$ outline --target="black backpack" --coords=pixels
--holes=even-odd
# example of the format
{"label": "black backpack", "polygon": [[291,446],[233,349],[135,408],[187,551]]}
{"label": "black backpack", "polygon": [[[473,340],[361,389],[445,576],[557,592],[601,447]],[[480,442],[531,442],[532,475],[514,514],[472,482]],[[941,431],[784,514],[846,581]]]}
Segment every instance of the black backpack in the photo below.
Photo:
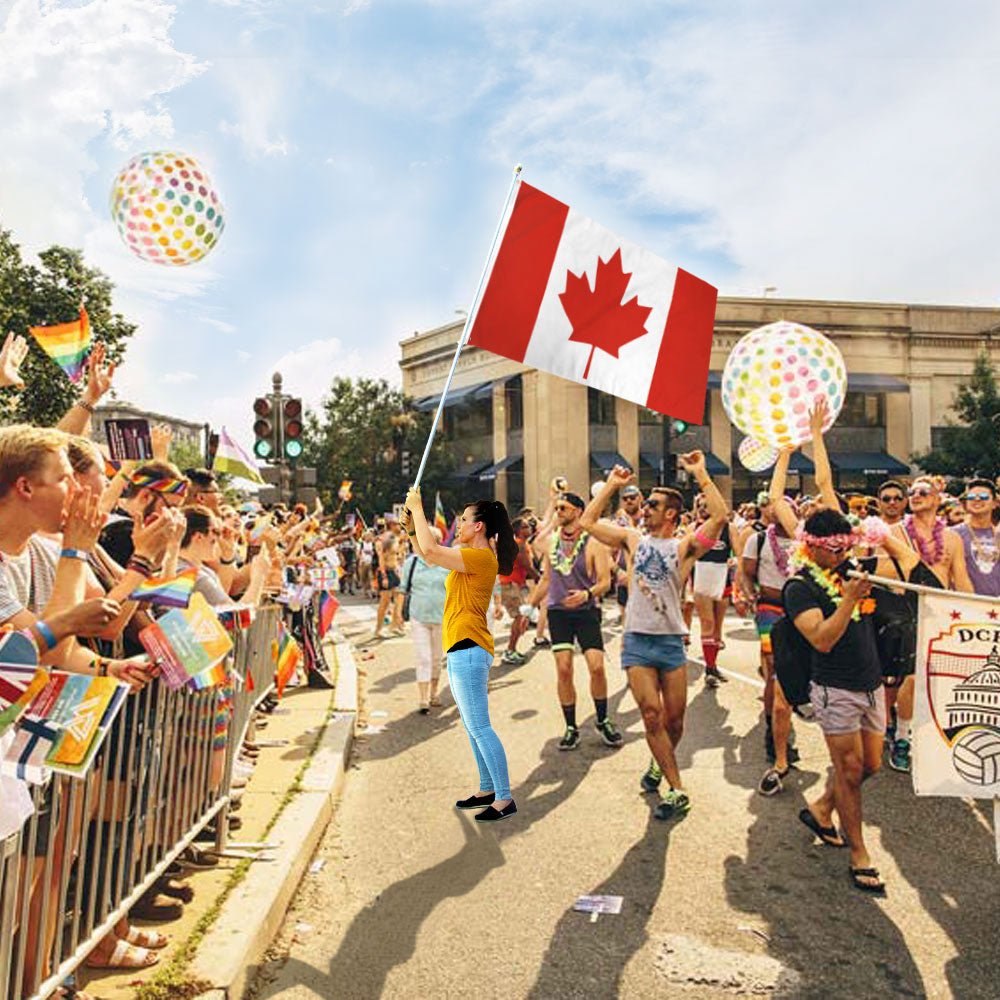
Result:
{"label": "black backpack", "polygon": [[[787,613],[773,625],[770,634],[775,674],[786,700],[796,713],[807,720],[812,718],[809,690],[814,652],[813,647],[794,625]],[[782,604],[784,608],[785,590],[792,581],[803,583],[819,594],[819,589],[811,580],[801,576],[795,576],[787,580],[782,590]]]}

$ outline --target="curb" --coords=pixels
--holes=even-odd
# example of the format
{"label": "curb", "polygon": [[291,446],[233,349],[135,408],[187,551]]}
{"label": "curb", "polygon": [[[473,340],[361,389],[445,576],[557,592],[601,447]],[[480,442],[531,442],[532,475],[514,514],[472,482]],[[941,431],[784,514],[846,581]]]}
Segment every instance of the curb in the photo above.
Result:
{"label": "curb", "polygon": [[[355,713],[334,711],[301,781],[299,793],[288,803],[267,839],[278,845],[268,860],[251,864],[245,878],[236,886],[198,948],[188,970],[191,977],[212,985],[200,995],[200,1000],[242,1000],[260,962],[277,933],[333,813],[334,804],[343,787],[355,728]],[[337,644],[336,654],[342,671],[348,658],[354,671],[349,646]]]}

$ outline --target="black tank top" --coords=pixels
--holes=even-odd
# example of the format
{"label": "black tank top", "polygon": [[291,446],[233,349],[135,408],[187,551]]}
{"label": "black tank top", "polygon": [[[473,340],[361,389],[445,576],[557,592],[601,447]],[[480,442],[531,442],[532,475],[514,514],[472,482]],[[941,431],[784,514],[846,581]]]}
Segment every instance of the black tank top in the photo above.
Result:
{"label": "black tank top", "polygon": [[698,561],[706,563],[727,563],[730,555],[730,543],[729,526],[728,522],[723,528],[719,538],[713,547],[699,557]]}

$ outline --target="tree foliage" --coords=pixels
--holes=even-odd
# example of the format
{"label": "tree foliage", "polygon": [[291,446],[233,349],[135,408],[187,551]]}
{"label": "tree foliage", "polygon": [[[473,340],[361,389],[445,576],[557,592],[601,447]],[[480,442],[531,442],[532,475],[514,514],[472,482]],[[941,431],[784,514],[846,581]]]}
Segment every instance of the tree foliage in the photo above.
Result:
{"label": "tree foliage", "polygon": [[969,381],[959,386],[952,406],[961,423],[946,417],[947,426],[943,428],[938,446],[925,453],[913,456],[913,460],[920,468],[929,473],[964,478],[975,476],[993,478],[1000,475],[1000,393],[988,354],[984,350],[977,358]]}
{"label": "tree foliage", "polygon": [[79,389],[41,349],[27,329],[31,326],[64,323],[77,318],[82,298],[88,313],[94,342],[104,342],[111,360],[120,362],[136,326],[112,309],[112,282],[99,270],[85,265],[81,251],[55,246],[39,254],[40,265],[24,263],[20,248],[13,240],[10,232],[0,229],[0,333],[13,332],[27,337],[30,351],[20,369],[27,388],[16,394],[8,392],[3,419],[8,422],[22,421],[39,425],[54,425],[78,397]]}
{"label": "tree foliage", "polygon": [[[317,468],[317,485],[326,510],[331,511],[338,507],[337,493],[343,479],[353,481],[353,498],[344,510],[359,508],[369,524],[373,515],[391,511],[394,503],[401,503],[416,474],[430,428],[432,415],[415,411],[410,400],[382,379],[336,377],[319,413],[307,414],[304,461]],[[432,503],[435,491],[444,491],[455,464],[439,435],[435,441],[421,485],[428,516],[433,517]],[[409,470],[404,474],[404,452],[409,454]]]}

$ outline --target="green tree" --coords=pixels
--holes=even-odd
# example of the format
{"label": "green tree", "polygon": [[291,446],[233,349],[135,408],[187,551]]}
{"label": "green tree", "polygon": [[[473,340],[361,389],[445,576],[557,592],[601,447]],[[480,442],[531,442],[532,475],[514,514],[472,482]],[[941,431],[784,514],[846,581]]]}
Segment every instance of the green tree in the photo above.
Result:
{"label": "green tree", "polygon": [[1000,393],[988,354],[984,350],[977,358],[969,381],[959,386],[952,406],[961,423],[948,418],[937,447],[925,453],[913,456],[913,461],[927,473],[964,478],[975,476],[995,477],[1000,474]]}
{"label": "green tree", "polygon": [[[304,460],[317,468],[317,485],[326,510],[333,511],[338,506],[337,493],[343,479],[353,481],[353,499],[344,509],[359,508],[369,523],[373,515],[391,511],[393,503],[400,503],[416,474],[430,428],[432,415],[415,411],[410,400],[383,380],[337,377],[334,381],[320,411],[307,413]],[[443,489],[454,468],[454,463],[440,437],[435,440],[421,486],[428,515],[433,516],[432,504],[435,491]],[[403,474],[403,452],[409,455],[409,474]]]}
{"label": "green tree", "polygon": [[120,362],[136,326],[112,309],[112,283],[100,270],[86,266],[81,251],[55,246],[39,254],[40,265],[26,264],[10,232],[0,229],[0,334],[11,332],[26,336],[30,350],[20,370],[27,387],[19,393],[8,392],[5,397],[6,408],[2,417],[8,422],[25,422],[41,425],[54,425],[78,397],[79,389],[41,349],[28,330],[30,326],[62,323],[76,319],[81,298],[87,309],[94,342],[104,342],[111,360]]}

